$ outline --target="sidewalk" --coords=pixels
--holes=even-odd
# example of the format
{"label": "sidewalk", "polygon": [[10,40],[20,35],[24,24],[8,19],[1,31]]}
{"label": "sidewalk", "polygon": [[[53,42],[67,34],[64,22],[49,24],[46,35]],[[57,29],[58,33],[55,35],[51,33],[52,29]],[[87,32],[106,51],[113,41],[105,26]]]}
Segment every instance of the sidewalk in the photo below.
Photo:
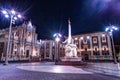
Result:
{"label": "sidewalk", "polygon": [[92,63],[91,62],[92,66],[90,66],[87,70],[98,73],[102,73],[107,75],[111,75],[115,76],[120,77],[120,63],[116,64],[112,63]]}

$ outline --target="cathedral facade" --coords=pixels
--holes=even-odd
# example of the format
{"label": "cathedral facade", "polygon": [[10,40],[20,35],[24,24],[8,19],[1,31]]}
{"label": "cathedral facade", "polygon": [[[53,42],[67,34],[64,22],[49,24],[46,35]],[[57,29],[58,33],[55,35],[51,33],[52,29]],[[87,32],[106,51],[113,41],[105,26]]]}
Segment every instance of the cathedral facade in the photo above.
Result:
{"label": "cathedral facade", "polygon": [[[22,25],[14,27],[12,27],[12,30],[10,42],[10,48],[8,56],[8,60],[11,61],[27,60],[30,60],[32,57],[31,56],[39,57],[39,46],[37,40],[37,36],[36,32],[35,34],[36,30],[35,26],[32,25],[31,21],[30,21],[26,23],[23,23]],[[9,29],[7,28],[5,29],[0,30],[0,61],[4,61],[5,59],[6,54],[7,50],[8,35]]]}

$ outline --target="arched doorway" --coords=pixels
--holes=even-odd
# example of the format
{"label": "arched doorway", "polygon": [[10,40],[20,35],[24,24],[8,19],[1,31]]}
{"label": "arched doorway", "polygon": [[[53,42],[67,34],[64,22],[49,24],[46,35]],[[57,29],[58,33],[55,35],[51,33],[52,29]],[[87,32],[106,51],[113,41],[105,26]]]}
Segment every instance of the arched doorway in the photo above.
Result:
{"label": "arched doorway", "polygon": [[30,46],[26,46],[25,49],[25,57],[28,61],[28,58],[30,60],[32,58],[31,51],[32,48]]}
{"label": "arched doorway", "polygon": [[29,57],[29,50],[26,50],[26,57]]}
{"label": "arched doorway", "polygon": [[52,59],[54,62],[54,54],[52,54]]}
{"label": "arched doorway", "polygon": [[89,60],[88,50],[89,49],[85,48],[85,54],[84,55],[85,61]]}

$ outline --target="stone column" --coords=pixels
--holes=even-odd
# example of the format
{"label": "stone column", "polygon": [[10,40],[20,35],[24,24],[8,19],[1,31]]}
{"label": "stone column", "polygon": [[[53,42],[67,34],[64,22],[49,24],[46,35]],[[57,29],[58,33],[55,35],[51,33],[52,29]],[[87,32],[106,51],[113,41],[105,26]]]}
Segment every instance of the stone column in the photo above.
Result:
{"label": "stone column", "polygon": [[46,42],[44,42],[44,57],[46,60]]}
{"label": "stone column", "polygon": [[52,61],[52,42],[50,40],[49,45],[49,50],[50,54],[49,52],[49,57]]}
{"label": "stone column", "polygon": [[40,41],[39,48],[39,61],[41,61],[41,43]]}
{"label": "stone column", "polygon": [[100,56],[102,56],[102,49],[101,46],[102,48],[101,43],[101,36],[102,35],[98,34],[98,38],[99,48]]}
{"label": "stone column", "polygon": [[92,35],[90,38],[90,46],[91,52],[91,56],[93,56],[93,50],[92,39]]}
{"label": "stone column", "polygon": [[1,58],[3,62],[5,60],[5,56],[7,51],[7,41],[5,39],[3,51],[2,58]]}
{"label": "stone column", "polygon": [[82,56],[81,53],[81,39],[79,37],[79,46],[80,54],[80,58]]}
{"label": "stone column", "polygon": [[111,36],[107,34],[108,46],[109,51],[109,55],[112,56],[112,47],[110,37]]}
{"label": "stone column", "polygon": [[58,44],[59,43],[55,42],[55,60],[59,59],[58,58]]}

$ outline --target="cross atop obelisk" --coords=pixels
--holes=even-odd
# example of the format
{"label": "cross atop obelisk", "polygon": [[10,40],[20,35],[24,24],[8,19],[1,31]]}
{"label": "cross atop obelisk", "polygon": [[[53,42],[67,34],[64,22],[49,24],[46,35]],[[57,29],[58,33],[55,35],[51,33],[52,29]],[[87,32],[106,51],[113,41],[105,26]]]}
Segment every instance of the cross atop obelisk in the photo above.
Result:
{"label": "cross atop obelisk", "polygon": [[71,23],[69,18],[68,21],[68,43],[69,45],[72,41],[71,34]]}

